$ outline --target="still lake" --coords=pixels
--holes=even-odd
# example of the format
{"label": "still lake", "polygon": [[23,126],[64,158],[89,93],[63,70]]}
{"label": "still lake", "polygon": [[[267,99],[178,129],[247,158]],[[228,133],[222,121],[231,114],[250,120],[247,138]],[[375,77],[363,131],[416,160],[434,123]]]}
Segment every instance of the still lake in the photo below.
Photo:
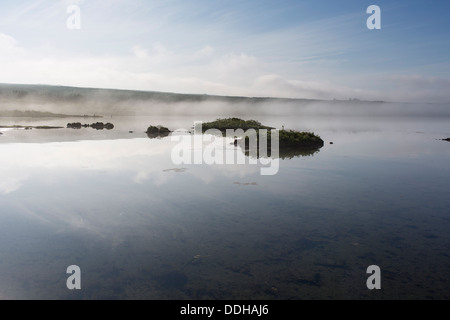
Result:
{"label": "still lake", "polygon": [[[114,123],[114,130],[72,129],[38,130],[3,130],[0,136],[0,299],[369,299],[450,299],[450,142],[439,140],[450,137],[450,119],[446,117],[310,117],[252,117],[267,125],[316,132],[325,142],[324,148],[312,155],[281,159],[278,174],[271,176],[260,175],[260,164],[226,165],[174,165],[170,157],[175,144],[170,137],[150,140],[144,132],[149,124],[161,124],[171,129],[190,128],[195,120],[210,121],[216,117],[117,117],[99,120]],[[23,119],[3,118],[0,125],[64,125],[81,119]],[[75,264],[81,268],[81,290],[68,290],[66,268]],[[368,290],[366,268],[375,264],[381,268],[381,290]],[[235,148],[227,142],[224,148]]]}

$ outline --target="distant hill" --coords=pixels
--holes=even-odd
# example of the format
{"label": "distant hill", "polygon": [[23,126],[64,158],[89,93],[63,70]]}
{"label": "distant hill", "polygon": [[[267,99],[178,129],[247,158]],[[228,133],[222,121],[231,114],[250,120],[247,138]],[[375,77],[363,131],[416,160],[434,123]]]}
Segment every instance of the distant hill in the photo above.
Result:
{"label": "distant hill", "polygon": [[250,97],[228,96],[223,96],[200,94],[187,94],[163,92],[110,89],[86,88],[62,86],[38,85],[6,84],[0,84],[0,97],[7,97],[19,99],[25,99],[30,96],[56,100],[73,101],[79,101],[88,98],[106,98],[117,101],[135,100],[140,101],[146,101],[151,100],[170,103],[183,102],[193,102],[216,101],[232,102],[236,103],[247,102],[252,102],[256,103],[272,101],[318,101],[310,99],[294,99],[267,97]]}
{"label": "distant hill", "polygon": [[201,94],[187,94],[147,91],[104,89],[40,85],[0,84],[0,117],[3,112],[10,111],[51,113],[58,115],[75,115],[94,114],[106,116],[121,115],[206,115],[224,118],[229,117],[254,117],[260,115],[280,115],[287,116],[291,115],[340,116],[381,116],[385,115],[394,116],[412,115],[417,116],[450,116],[450,104],[428,104],[392,103],[380,101],[361,101],[356,99],[342,100],[323,100],[258,97],[221,96]]}
{"label": "distant hill", "polygon": [[273,98],[269,97],[253,97],[219,96],[199,94],[186,94],[148,91],[120,90],[42,85],[0,84],[0,110],[30,110],[66,114],[80,114],[131,115],[141,114],[148,115],[171,112],[179,114],[190,113],[202,104],[202,112],[215,112],[216,107],[236,107],[240,110],[242,106],[258,106],[270,104],[300,104],[310,103],[319,100]]}
{"label": "distant hill", "polygon": [[17,110],[0,110],[0,117],[33,118],[69,118],[80,117],[87,118],[85,117],[93,118],[97,118],[102,116],[92,115],[93,116],[87,115],[76,115],[62,114],[32,110],[23,111]]}

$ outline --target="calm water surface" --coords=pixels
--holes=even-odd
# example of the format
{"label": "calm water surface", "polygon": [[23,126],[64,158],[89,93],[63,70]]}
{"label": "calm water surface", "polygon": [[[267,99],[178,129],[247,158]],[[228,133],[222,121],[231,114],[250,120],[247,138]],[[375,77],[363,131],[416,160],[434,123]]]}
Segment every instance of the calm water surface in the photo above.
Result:
{"label": "calm water surface", "polygon": [[[190,127],[194,120],[211,121],[194,117],[126,118],[102,119],[114,123],[116,127],[111,131],[61,129],[57,130],[4,130],[0,138],[0,298],[5,299],[450,299],[450,293],[450,143],[439,139],[450,137],[450,119],[358,118],[281,117],[257,119],[266,125],[313,131],[325,140],[324,148],[312,155],[281,159],[278,175],[260,176],[260,165],[173,165],[171,152],[175,144],[170,138],[150,139],[143,132],[149,124],[163,124],[173,129]],[[77,264],[81,269],[82,290],[71,291],[66,288],[66,268]],[[2,119],[2,124],[64,125],[72,119]],[[381,269],[381,290],[368,290],[366,268],[377,264]]]}

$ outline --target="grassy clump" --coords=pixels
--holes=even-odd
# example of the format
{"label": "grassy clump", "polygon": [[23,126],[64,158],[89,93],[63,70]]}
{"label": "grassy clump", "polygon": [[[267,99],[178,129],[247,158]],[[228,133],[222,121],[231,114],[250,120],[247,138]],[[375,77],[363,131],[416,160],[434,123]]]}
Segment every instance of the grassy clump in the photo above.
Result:
{"label": "grassy clump", "polygon": [[[291,130],[279,130],[279,149],[294,149],[298,148],[305,149],[317,149],[323,147],[324,141],[318,136],[313,133],[309,132],[302,132]],[[267,131],[267,144],[268,148],[271,148],[271,131]],[[250,137],[245,135],[244,140],[246,150],[249,146]],[[257,145],[259,148],[259,134],[257,140]]]}
{"label": "grassy clump", "polygon": [[244,120],[237,118],[228,118],[224,119],[217,119],[216,121],[208,122],[202,124],[202,130],[203,132],[210,129],[217,129],[225,133],[227,129],[231,129],[235,130],[240,129],[244,130],[253,129],[257,130],[262,129],[274,129],[263,125],[261,123],[255,120]]}
{"label": "grassy clump", "polygon": [[[308,147],[315,148],[324,146],[324,141],[318,136],[311,132],[302,132],[291,130],[279,130],[279,143],[280,147]],[[268,134],[268,140],[270,137],[270,131]]]}

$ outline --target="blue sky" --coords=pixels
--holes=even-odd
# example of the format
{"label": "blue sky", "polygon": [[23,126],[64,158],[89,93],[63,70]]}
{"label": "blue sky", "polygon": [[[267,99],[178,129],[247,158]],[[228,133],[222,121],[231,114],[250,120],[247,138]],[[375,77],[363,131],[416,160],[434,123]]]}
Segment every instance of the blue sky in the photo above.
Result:
{"label": "blue sky", "polygon": [[[32,83],[208,94],[256,96],[273,96],[299,98],[343,99],[354,98],[374,100],[436,102],[450,102],[450,0],[421,1],[415,0],[353,0],[349,1],[315,0],[255,0],[247,1],[225,0],[66,0],[62,1],[38,0],[20,1],[2,1],[0,5],[0,83]],[[366,27],[367,7],[374,4],[381,8],[381,30],[370,30]],[[81,29],[69,30],[66,24],[69,15],[67,9],[71,4],[80,7]]]}

